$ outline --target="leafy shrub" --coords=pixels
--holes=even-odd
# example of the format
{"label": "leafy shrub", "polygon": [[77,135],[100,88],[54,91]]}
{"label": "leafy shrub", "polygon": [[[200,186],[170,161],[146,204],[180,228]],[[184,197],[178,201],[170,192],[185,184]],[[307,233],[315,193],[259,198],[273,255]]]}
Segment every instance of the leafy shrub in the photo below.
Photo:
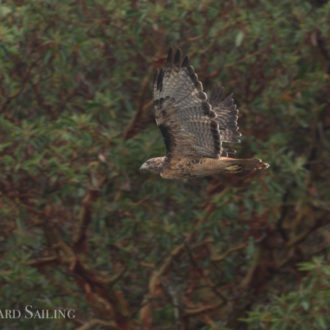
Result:
{"label": "leafy shrub", "polygon": [[[329,79],[329,3],[324,1],[214,1],[88,1],[26,1],[8,0],[0,6],[0,211],[2,223],[0,234],[0,309],[22,308],[28,304],[41,309],[69,308],[77,310],[75,319],[42,320],[38,319],[1,319],[3,328],[31,329],[46,326],[50,329],[91,328],[217,329],[243,329],[247,327],[282,326],[308,324],[321,330],[328,314],[324,307],[329,287],[323,287],[329,273],[325,266],[314,264],[315,271],[308,273],[297,272],[296,265],[322,255],[327,262],[329,197],[329,120],[327,99]],[[188,54],[206,88],[222,82],[228,92],[233,92],[240,109],[239,125],[243,135],[239,157],[259,157],[272,165],[267,173],[257,178],[214,177],[197,180],[165,181],[155,176],[138,173],[140,164],[148,158],[164,154],[164,146],[158,130],[153,123],[151,85],[154,70],[163,63],[169,46],[179,46]],[[278,315],[290,309],[290,318],[282,319]],[[299,298],[302,293],[312,295],[311,301]]]}

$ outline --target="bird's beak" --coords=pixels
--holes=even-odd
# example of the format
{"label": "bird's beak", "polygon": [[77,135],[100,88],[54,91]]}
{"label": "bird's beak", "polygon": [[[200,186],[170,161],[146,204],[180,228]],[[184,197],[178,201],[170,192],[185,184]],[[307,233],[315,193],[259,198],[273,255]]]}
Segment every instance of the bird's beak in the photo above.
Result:
{"label": "bird's beak", "polygon": [[139,170],[141,171],[146,170],[146,163],[144,163],[140,166]]}

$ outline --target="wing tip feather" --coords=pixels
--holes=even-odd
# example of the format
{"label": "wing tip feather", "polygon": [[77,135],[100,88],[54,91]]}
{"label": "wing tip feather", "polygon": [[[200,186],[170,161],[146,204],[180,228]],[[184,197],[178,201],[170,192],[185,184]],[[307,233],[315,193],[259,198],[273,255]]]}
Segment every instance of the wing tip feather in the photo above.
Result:
{"label": "wing tip feather", "polygon": [[174,58],[174,65],[178,67],[182,66],[181,65],[181,61],[182,53],[179,47],[176,51]]}
{"label": "wing tip feather", "polygon": [[188,56],[185,56],[182,64],[182,67],[186,67],[189,66],[189,61]]}
{"label": "wing tip feather", "polygon": [[167,62],[167,64],[171,64],[173,60],[173,48],[170,47],[168,51]]}
{"label": "wing tip feather", "polygon": [[163,80],[164,74],[164,70],[161,68],[158,74],[157,79],[157,90],[161,91],[163,86]]}

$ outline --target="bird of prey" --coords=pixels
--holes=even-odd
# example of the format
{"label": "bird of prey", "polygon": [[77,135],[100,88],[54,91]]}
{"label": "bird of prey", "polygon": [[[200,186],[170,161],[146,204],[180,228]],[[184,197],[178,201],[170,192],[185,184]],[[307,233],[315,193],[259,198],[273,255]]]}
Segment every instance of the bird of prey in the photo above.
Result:
{"label": "bird of prey", "polygon": [[152,158],[143,163],[140,170],[148,170],[157,174],[166,179],[180,179],[186,177],[197,177],[208,176],[223,173],[243,173],[265,169],[270,166],[259,159],[236,159],[231,157],[234,150],[224,148],[223,143],[240,143],[240,135],[237,124],[238,110],[231,95],[223,97],[224,92],[222,88],[218,90],[212,90],[210,94],[206,94],[203,90],[203,86],[193,68],[190,64],[187,56],[182,59],[181,51],[169,49],[167,61],[164,67],[157,71],[154,81],[153,92],[155,115],[156,122],[163,136],[166,148],[166,156]]}

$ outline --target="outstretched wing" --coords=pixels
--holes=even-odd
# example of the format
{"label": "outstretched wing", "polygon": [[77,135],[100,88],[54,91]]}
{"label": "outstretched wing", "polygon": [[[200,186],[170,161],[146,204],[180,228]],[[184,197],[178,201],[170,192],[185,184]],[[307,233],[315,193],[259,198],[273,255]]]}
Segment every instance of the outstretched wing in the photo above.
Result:
{"label": "outstretched wing", "polygon": [[156,122],[160,129],[165,141],[168,156],[175,158],[186,157],[196,158],[203,157],[218,158],[221,154],[225,155],[225,150],[222,149],[222,142],[234,143],[239,142],[240,133],[238,131],[237,121],[238,111],[231,95],[223,100],[223,89],[217,90],[212,90],[209,100],[192,66],[190,65],[187,57],[182,61],[180,49],[175,53],[170,49],[168,55],[167,62],[165,68],[157,72],[154,83],[154,101]]}
{"label": "outstretched wing", "polygon": [[217,116],[211,105],[208,101],[207,95],[203,91],[202,83],[198,79],[197,75],[186,56],[182,62],[181,52],[178,49],[174,55],[171,48],[168,54],[167,64],[164,69],[160,69],[155,76],[154,85],[154,101],[156,122],[160,129],[165,141],[168,157],[176,158],[187,157],[195,158],[202,157],[218,158],[221,153],[221,138]]}

